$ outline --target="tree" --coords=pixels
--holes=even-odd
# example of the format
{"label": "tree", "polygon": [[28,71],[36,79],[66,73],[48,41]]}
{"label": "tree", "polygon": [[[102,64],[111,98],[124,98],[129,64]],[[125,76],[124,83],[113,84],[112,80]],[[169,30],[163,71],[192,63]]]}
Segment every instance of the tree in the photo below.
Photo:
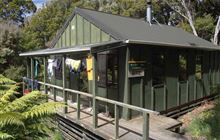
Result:
{"label": "tree", "polygon": [[22,34],[23,38],[22,41],[22,45],[25,50],[31,50],[35,49],[46,48],[50,46],[50,42],[64,23],[67,18],[70,14],[74,10],[75,6],[79,6],[84,4],[86,2],[83,2],[79,0],[66,0],[58,1],[60,0],[55,0],[50,3],[44,8],[40,10],[35,14],[32,16],[30,20],[26,22],[24,27],[22,30]]}
{"label": "tree", "polygon": [[36,11],[36,7],[33,2],[32,0],[0,0],[0,19],[8,21],[11,21],[19,24],[23,24],[25,16],[26,15],[32,13],[34,13]]}
{"label": "tree", "polygon": [[[186,27],[188,26],[183,24],[185,24],[184,20],[185,20],[187,21],[191,29],[190,30],[194,35],[199,36],[207,40],[212,40],[214,44],[218,44],[219,33],[220,29],[220,20],[219,16],[220,14],[219,10],[220,6],[220,1],[216,0],[195,0],[197,1],[189,0],[165,0],[166,4],[174,11],[180,15],[183,19],[183,20],[180,20],[180,26],[182,27]],[[200,30],[202,29],[201,28],[206,30]],[[214,25],[216,22],[216,26]],[[211,36],[209,35],[212,34]]]}
{"label": "tree", "polygon": [[[21,75],[22,75],[24,71],[23,62],[22,58],[18,56],[19,53],[23,51],[21,45],[21,41],[22,35],[21,37],[20,29],[18,26],[10,24],[7,22],[3,22],[1,23],[0,24],[0,31],[1,29],[0,36],[0,73],[4,73],[5,74],[14,80],[19,81],[21,80]],[[13,69],[13,73],[12,71]]]}
{"label": "tree", "polygon": [[19,93],[16,91],[19,87],[15,82],[1,75],[0,76],[0,109],[1,107],[0,114],[0,139],[7,139],[5,138],[14,139],[37,139],[41,138],[48,137],[48,133],[50,132],[52,127],[49,123],[50,118],[54,115],[59,107],[63,107],[63,104],[59,103],[51,102],[44,102],[47,96],[43,94],[38,91],[34,91],[22,97],[18,98]]}

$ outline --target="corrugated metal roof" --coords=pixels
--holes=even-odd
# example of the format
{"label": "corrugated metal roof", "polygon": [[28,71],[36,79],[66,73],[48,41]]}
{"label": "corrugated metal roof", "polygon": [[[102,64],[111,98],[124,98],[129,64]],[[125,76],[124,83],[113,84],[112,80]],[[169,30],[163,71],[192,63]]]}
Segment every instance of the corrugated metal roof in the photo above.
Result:
{"label": "corrugated metal roof", "polygon": [[92,50],[97,51],[97,47],[98,48],[101,46],[103,46],[103,49],[105,45],[107,48],[113,44],[114,45],[119,44],[123,41],[108,41],[106,42],[92,44],[80,45],[70,47],[56,48],[51,48],[39,50],[27,52],[19,54],[19,56],[42,56],[65,54],[71,54],[78,53],[76,54],[84,53],[88,53],[92,51]]}
{"label": "corrugated metal roof", "polygon": [[134,42],[142,44],[153,44],[169,46],[169,45],[174,46],[190,48],[195,48],[197,47],[201,49],[212,49],[216,50],[218,46],[217,46],[212,43],[201,38],[195,36],[179,28],[161,24],[162,25],[154,24],[150,25],[150,24],[141,19],[138,19],[120,16],[86,9],[76,8],[75,10],[75,14],[78,14],[82,16],[89,21],[97,26],[117,39],[122,40],[130,40],[130,42]]}

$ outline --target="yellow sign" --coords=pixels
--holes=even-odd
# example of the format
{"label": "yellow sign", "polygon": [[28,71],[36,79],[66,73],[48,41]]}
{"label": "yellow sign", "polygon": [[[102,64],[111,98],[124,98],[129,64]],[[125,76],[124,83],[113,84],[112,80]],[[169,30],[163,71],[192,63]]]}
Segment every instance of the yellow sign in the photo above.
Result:
{"label": "yellow sign", "polygon": [[87,65],[87,70],[88,80],[93,80],[93,63],[92,58],[88,58],[86,59]]}

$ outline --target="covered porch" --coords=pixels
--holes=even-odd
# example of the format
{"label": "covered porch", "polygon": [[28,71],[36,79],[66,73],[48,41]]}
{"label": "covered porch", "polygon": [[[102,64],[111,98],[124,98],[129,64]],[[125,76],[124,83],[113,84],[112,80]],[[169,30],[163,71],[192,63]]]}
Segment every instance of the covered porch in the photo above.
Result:
{"label": "covered porch", "polygon": [[[87,108],[91,107],[90,113],[91,119],[91,129],[96,130],[101,126],[99,124],[100,120],[98,116],[99,112],[99,105],[108,104],[112,104],[114,112],[113,116],[114,120],[113,127],[115,132],[113,138],[117,139],[120,138],[120,126],[119,122],[120,118],[119,115],[121,109],[129,109],[134,110],[140,112],[143,116],[142,120],[143,124],[141,137],[146,140],[150,138],[149,133],[150,132],[149,127],[150,126],[149,119],[150,114],[158,115],[159,113],[154,111],[135,106],[114,100],[109,99],[98,96],[97,95],[98,86],[97,85],[98,78],[97,71],[97,53],[118,48],[119,48],[125,45],[120,41],[109,42],[89,45],[82,45],[78,47],[66,48],[58,48],[41,50],[30,52],[20,54],[20,56],[26,57],[27,61],[27,76],[23,79],[25,84],[26,80],[30,80],[31,84],[29,88],[32,90],[40,90],[47,94],[51,97],[48,101],[59,101],[64,102],[67,106],[63,108],[63,111],[61,112],[62,116],[67,116],[72,112],[76,112],[72,119],[76,121],[81,124],[85,123],[82,118],[84,113],[83,108],[87,107]],[[92,60],[92,78],[90,77],[88,81],[91,91],[87,92],[80,91],[67,86],[67,72],[66,59],[71,56],[74,58],[90,57]],[[59,56],[62,60],[62,85],[52,83],[54,79],[48,79],[48,72],[47,68],[48,64],[48,59],[52,57]],[[35,75],[36,71],[35,67],[36,63],[34,62],[36,58],[40,59],[42,61],[43,65],[41,70],[43,70],[43,76],[41,77]],[[28,83],[23,85],[24,92],[28,87]],[[73,100],[77,103],[74,105],[68,102],[68,100],[73,101]],[[57,91],[61,91],[62,96],[57,95]],[[71,95],[71,97],[75,97],[75,99],[70,99],[68,95]],[[36,83],[40,85],[36,87]],[[86,104],[85,106],[82,104]]]}

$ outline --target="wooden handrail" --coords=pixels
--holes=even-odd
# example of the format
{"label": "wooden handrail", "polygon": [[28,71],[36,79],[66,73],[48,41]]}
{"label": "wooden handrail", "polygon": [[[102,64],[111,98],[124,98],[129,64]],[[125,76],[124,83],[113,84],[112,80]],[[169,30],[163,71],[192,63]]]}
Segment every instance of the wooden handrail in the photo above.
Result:
{"label": "wooden handrail", "polygon": [[[101,97],[95,96],[95,97],[91,94],[88,93],[75,90],[66,88],[51,84],[45,82],[37,81],[40,84],[45,86],[43,87],[52,87],[57,89],[62,90],[66,92],[70,92],[76,94],[77,94],[77,120],[81,119],[80,118],[80,97],[81,95],[84,96],[91,98],[94,100],[96,100],[112,104],[115,106],[115,139],[118,139],[119,137],[119,106],[125,108],[126,108],[137,111],[142,112],[143,114],[144,123],[143,124],[143,140],[148,140],[149,138],[149,115],[152,114],[159,115],[160,113],[156,111],[151,110],[143,108],[128,104],[113,100]],[[93,117],[95,117],[94,115]],[[32,81],[33,83],[33,80]]]}

